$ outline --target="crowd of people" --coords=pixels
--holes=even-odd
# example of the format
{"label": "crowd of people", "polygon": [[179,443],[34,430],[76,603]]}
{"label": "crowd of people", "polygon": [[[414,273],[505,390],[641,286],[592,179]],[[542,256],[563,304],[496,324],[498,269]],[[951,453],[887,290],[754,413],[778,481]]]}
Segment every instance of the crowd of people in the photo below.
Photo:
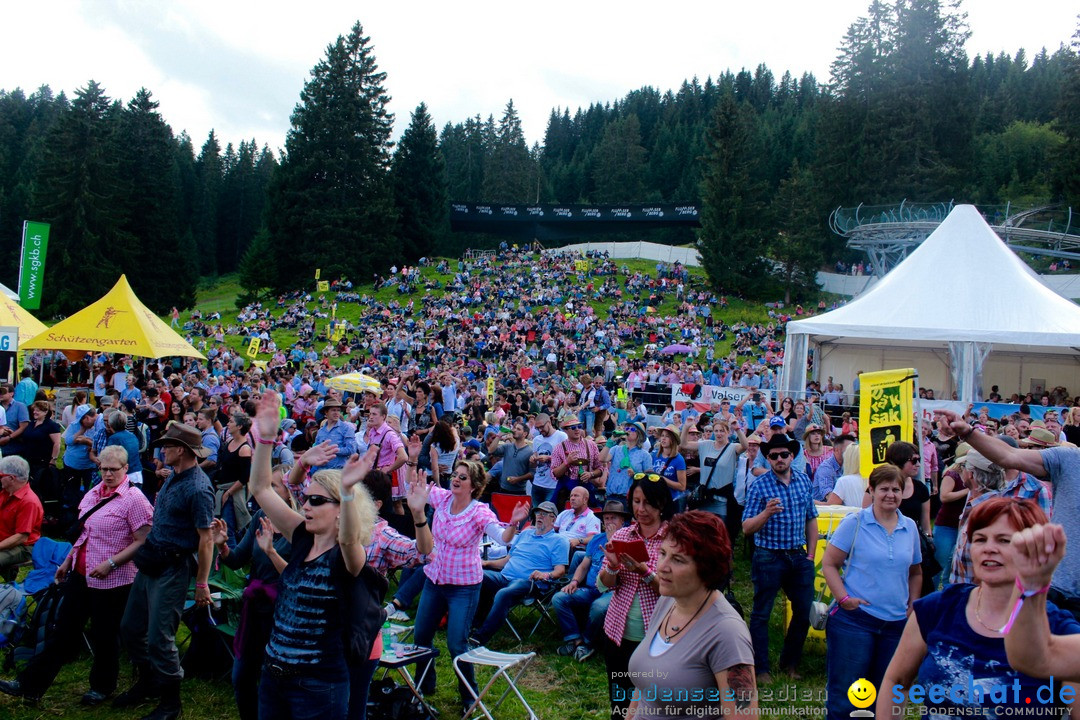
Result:
{"label": "crowd of people", "polygon": [[[381,303],[339,284],[337,302],[358,302],[363,318],[315,352],[321,318],[335,319],[333,303],[311,310],[304,294],[279,299],[277,313],[255,305],[242,310],[234,325],[199,317],[183,329],[206,340],[206,364],[97,357],[88,362],[90,384],[62,408],[40,398],[30,373],[16,387],[0,386],[5,431],[0,432],[0,573],[12,578],[43,533],[72,528],[73,548],[55,575],[69,600],[44,648],[0,692],[40,699],[79,644],[88,618],[94,659],[83,704],[133,708],[153,700],[152,720],[179,716],[183,673],[175,640],[185,603],[208,609],[212,567],[224,565],[247,573],[231,683],[240,718],[364,718],[372,676],[384,652],[382,623],[414,623],[414,643],[429,648],[441,632],[452,657],[478,645],[506,643],[512,610],[526,601],[550,604],[558,624],[557,655],[605,664],[612,717],[756,712],[758,687],[800,676],[816,593],[823,583],[834,600],[826,620],[828,716],[841,718],[855,709],[846,690],[861,678],[878,688],[877,713],[902,704],[892,686],[993,684],[1035,690],[1053,664],[1013,641],[1021,628],[1075,654],[1069,635],[1080,632],[1080,566],[1063,551],[1080,498],[1074,488],[1080,452],[1072,443],[1080,415],[990,418],[974,409],[913,426],[914,443],[894,441],[883,464],[864,476],[859,465],[859,431],[839,382],[808,386],[805,398],[764,399],[782,361],[782,323],[725,327],[710,312],[724,300],[694,285],[681,266],[658,267],[657,276],[626,272],[604,257],[582,272],[572,256],[507,253],[461,263],[442,294],[427,293],[416,268],[402,268],[383,280],[401,289],[402,300]],[[656,413],[639,402],[649,384],[743,387],[743,399]],[[285,326],[308,338],[256,368],[225,347],[224,336],[267,332]],[[949,693],[926,703],[943,714],[976,704],[1000,715],[1012,702]],[[745,620],[730,594],[731,573],[740,561],[748,566],[754,596]],[[381,383],[381,392],[344,393],[334,387],[335,372],[361,369]],[[775,600],[782,590],[792,609],[778,658],[769,649]],[[818,580],[819,513],[830,505],[851,510],[828,536]],[[674,341],[698,348],[688,362],[672,362],[659,351]],[[424,694],[438,687],[434,663],[425,659],[416,670]],[[468,672],[457,688],[462,708],[472,705],[478,688]],[[118,695],[122,649],[134,666],[134,683]],[[664,318],[647,311],[667,297],[676,297],[680,312]],[[722,359],[707,355],[725,332],[736,349]],[[736,557],[739,534],[753,547],[747,559]],[[333,352],[350,356],[343,368],[330,369]],[[611,302],[609,314],[592,309],[597,299]],[[1075,678],[1075,662],[1058,675]]]}

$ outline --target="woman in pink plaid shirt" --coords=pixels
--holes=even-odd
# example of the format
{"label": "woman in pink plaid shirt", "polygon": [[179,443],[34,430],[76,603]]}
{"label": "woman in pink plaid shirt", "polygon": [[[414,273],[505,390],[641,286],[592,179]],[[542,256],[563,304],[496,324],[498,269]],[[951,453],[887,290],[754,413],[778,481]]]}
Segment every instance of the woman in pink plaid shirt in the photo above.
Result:
{"label": "woman in pink plaid shirt", "polygon": [[101,482],[86,493],[79,505],[79,518],[85,522],[70,554],[56,572],[56,581],[63,584],[64,601],[59,610],[56,627],[42,652],[35,656],[15,681],[2,683],[0,691],[29,698],[40,698],[50,686],[65,661],[82,642],[82,633],[87,620],[91,620],[90,644],[94,658],[90,673],[90,690],[81,697],[82,705],[99,705],[115,690],[119,673],[120,623],[137,569],[130,561],[149,533],[154,510],[142,492],[127,480],[128,454],[122,446],[107,446],[99,454]]}
{"label": "woman in pink plaid shirt", "polygon": [[[515,508],[511,525],[503,529],[489,505],[477,501],[487,481],[486,471],[480,463],[473,461],[461,461],[452,470],[449,490],[435,486],[431,489],[429,503],[433,508],[432,533],[434,537],[434,558],[424,569],[426,577],[417,613],[414,631],[417,645],[431,647],[435,632],[443,615],[448,613],[447,644],[452,657],[468,651],[467,639],[479,599],[483,573],[481,564],[480,543],[484,535],[503,545],[508,544],[516,532],[516,524],[528,516],[528,505],[524,501]],[[422,692],[434,692],[436,684],[434,664],[429,662],[417,666],[417,677],[423,677]],[[413,442],[409,449],[409,467],[415,467],[421,446]],[[468,706],[472,700],[467,689],[458,683],[463,705]],[[475,688],[470,665],[466,664],[468,682]]]}

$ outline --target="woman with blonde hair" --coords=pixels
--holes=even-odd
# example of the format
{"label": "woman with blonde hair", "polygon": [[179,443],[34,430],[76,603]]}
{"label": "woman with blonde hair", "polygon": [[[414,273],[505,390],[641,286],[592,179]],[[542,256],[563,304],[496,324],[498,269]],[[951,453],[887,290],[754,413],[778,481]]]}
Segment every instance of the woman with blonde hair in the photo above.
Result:
{"label": "woman with blonde hair", "polygon": [[349,668],[366,662],[378,637],[383,615],[377,587],[368,585],[379,578],[372,570],[360,576],[366,562],[365,544],[369,543],[377,512],[365,488],[356,488],[375,463],[378,447],[371,447],[362,459],[354,455],[341,470],[316,471],[303,493],[302,514],[293,510],[271,486],[272,450],[280,420],[278,394],[269,390],[260,399],[252,431],[255,440],[249,489],[273,526],[291,543],[291,558],[283,570],[259,690],[259,718],[273,720],[303,716],[345,720],[349,705]]}
{"label": "woman with blonde hair", "polygon": [[859,508],[863,507],[869,481],[860,474],[860,466],[859,443],[851,443],[845,450],[843,455],[842,476],[837,479],[834,489],[827,496],[826,503],[832,505],[840,505]]}

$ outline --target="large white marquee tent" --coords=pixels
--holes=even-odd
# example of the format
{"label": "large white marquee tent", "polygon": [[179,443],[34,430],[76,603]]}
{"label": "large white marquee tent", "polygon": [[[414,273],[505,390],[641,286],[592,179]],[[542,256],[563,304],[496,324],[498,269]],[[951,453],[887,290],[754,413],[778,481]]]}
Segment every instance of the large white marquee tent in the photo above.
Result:
{"label": "large white marquee tent", "polygon": [[839,309],[788,324],[781,392],[798,396],[805,388],[804,372],[810,347],[815,349],[814,377],[823,380],[829,375],[849,389],[856,372],[906,367],[918,368],[921,386],[933,389],[941,400],[956,392],[959,399],[974,402],[985,398],[983,389],[998,384],[1004,395],[1031,390],[1036,386],[1064,385],[1073,394],[1080,394],[1080,307],[1046,287],[1035,273],[1000,240],[973,205],[958,205],[932,234],[898,266],[864,294]]}

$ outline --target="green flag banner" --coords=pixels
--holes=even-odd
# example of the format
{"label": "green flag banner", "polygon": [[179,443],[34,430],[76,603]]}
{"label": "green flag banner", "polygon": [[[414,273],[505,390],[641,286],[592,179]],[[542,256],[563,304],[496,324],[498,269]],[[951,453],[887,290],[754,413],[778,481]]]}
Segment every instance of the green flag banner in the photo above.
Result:
{"label": "green flag banner", "polygon": [[46,253],[50,227],[47,223],[24,221],[20,264],[19,287],[20,305],[24,308],[30,310],[40,309]]}

